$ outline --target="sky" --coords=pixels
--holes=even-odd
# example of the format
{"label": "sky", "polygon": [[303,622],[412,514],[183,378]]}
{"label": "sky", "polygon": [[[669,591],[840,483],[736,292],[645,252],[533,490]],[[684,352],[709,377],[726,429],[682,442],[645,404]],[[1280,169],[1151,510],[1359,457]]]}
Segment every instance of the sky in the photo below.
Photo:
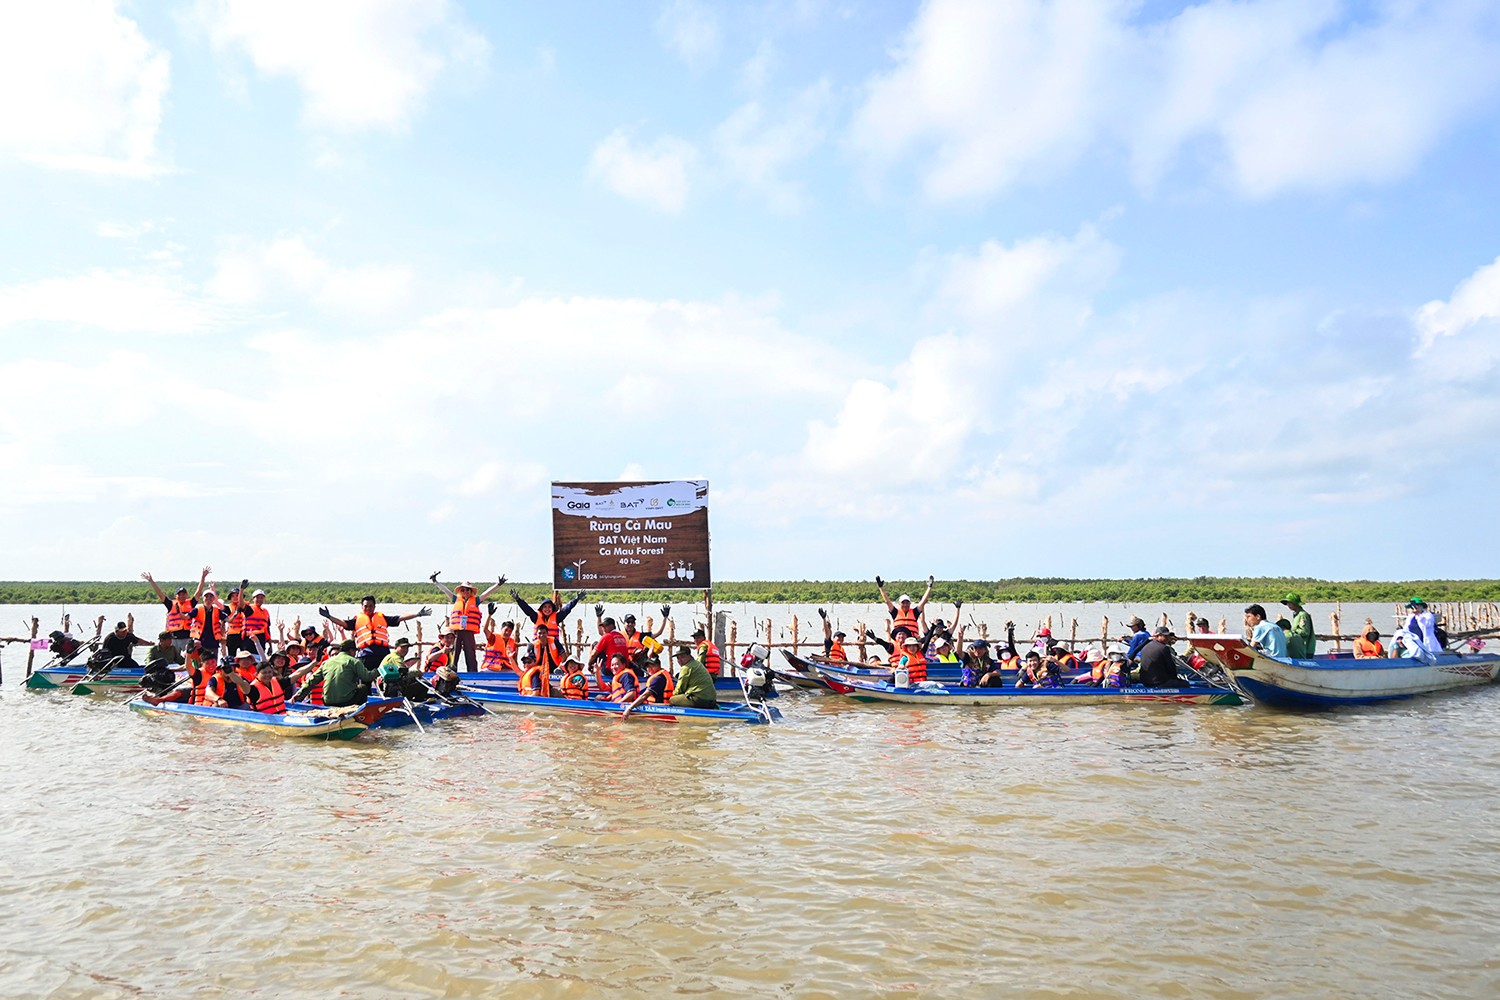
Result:
{"label": "sky", "polygon": [[924,3],[775,0],[499,4],[442,0],[52,0],[0,5],[0,532],[0,578],[19,579],[194,578],[382,580],[548,576],[550,481],[707,479],[717,580],[1255,575],[1388,579],[1497,577],[1500,407],[1500,6],[1489,0],[934,0]]}

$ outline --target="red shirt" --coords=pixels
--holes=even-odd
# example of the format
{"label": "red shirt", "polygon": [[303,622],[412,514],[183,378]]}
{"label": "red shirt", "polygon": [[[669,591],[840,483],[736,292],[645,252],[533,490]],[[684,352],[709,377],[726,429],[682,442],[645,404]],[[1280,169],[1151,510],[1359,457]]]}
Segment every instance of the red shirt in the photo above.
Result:
{"label": "red shirt", "polygon": [[590,657],[590,663],[602,654],[607,665],[611,657],[618,654],[630,662],[630,652],[628,642],[625,636],[620,631],[611,631],[604,634],[597,643]]}

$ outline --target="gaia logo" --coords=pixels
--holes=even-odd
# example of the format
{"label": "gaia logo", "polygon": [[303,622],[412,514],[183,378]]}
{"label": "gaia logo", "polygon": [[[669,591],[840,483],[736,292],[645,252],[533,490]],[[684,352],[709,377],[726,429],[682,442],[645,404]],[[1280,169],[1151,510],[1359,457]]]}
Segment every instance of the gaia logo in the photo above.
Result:
{"label": "gaia logo", "polygon": [[563,579],[567,581],[571,581],[575,578],[576,572],[573,567],[564,567],[561,574]]}
{"label": "gaia logo", "polygon": [[650,506],[655,507],[660,506],[660,498],[652,497],[650,500]]}

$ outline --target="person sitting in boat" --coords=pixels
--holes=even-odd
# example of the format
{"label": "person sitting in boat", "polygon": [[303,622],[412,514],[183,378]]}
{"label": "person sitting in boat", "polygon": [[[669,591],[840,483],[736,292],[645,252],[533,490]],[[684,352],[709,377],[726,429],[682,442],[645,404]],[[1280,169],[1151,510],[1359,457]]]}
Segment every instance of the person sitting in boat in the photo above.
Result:
{"label": "person sitting in boat", "polygon": [[676,691],[668,700],[671,705],[697,708],[716,709],[718,705],[713,677],[685,645],[677,649],[674,656],[678,668],[674,686]]}
{"label": "person sitting in boat", "polygon": [[360,661],[355,655],[357,647],[355,640],[349,639],[341,643],[338,650],[306,677],[293,700],[301,701],[315,684],[322,681],[324,704],[330,708],[361,704],[368,700],[371,682],[378,676],[378,670]]}
{"label": "person sitting in boat", "polygon": [[1292,619],[1286,629],[1287,635],[1287,655],[1291,658],[1307,658],[1316,654],[1316,640],[1312,618],[1303,605],[1301,595],[1295,592],[1287,594],[1281,603],[1289,609],[1292,614]]}
{"label": "person sitting in boat", "polygon": [[1152,639],[1140,653],[1135,674],[1136,682],[1147,687],[1159,688],[1180,687],[1182,683],[1178,675],[1176,658],[1172,646],[1177,638],[1170,627],[1163,625],[1155,629]]}
{"label": "person sitting in boat", "polygon": [[1016,687],[1034,687],[1043,673],[1040,654],[1035,650],[1029,650],[1023,658],[1019,660],[1017,667]]}
{"label": "person sitting in boat", "polygon": [[960,657],[954,653],[954,642],[946,635],[939,635],[933,641],[932,652],[929,658],[932,662],[946,664],[958,664]]}
{"label": "person sitting in boat", "polygon": [[217,662],[216,671],[206,679],[203,695],[203,705],[210,707],[238,709],[244,707],[244,693],[251,685],[235,670],[234,661],[222,659]]}
{"label": "person sitting in boat", "polygon": [[884,661],[877,655],[871,657],[871,663],[883,665],[896,666],[904,654],[905,650],[905,642],[912,634],[903,627],[898,626],[891,631],[889,641],[868,633],[866,638],[886,651],[887,657]]}
{"label": "person sitting in boat", "polygon": [[[133,633],[125,621],[117,622],[114,630],[102,638],[99,651],[91,660],[91,666],[97,668],[109,664],[105,672],[115,669],[140,669],[133,657],[133,652],[136,647],[153,645],[148,641],[140,638]],[[174,633],[173,642],[176,638]]]}
{"label": "person sitting in boat", "polygon": [[642,693],[647,703],[656,704],[667,704],[675,692],[672,676],[663,666],[658,656],[652,655],[647,660],[647,675],[642,685]]}
{"label": "person sitting in boat", "polygon": [[177,666],[185,666],[186,662],[182,652],[177,649],[170,632],[164,631],[159,634],[158,642],[147,655],[141,685],[144,690],[157,695],[163,694],[175,686],[178,681],[177,675],[173,668]]}
{"label": "person sitting in boat", "polygon": [[1141,651],[1152,638],[1143,619],[1138,616],[1133,616],[1128,625],[1132,632],[1122,640],[1126,643],[1126,661],[1133,661],[1137,659]]}
{"label": "person sitting in boat", "polygon": [[611,617],[599,617],[599,627],[603,630],[587,661],[588,667],[597,669],[598,665],[605,662],[609,663],[613,675],[613,665],[617,659],[621,661],[632,659],[628,642],[624,633],[618,630],[615,620]]}
{"label": "person sitting in boat", "polygon": [[935,580],[934,576],[929,576],[928,585],[920,601],[914,602],[909,594],[903,594],[893,603],[886,594],[883,580],[878,575],[875,580],[882,601],[886,606],[891,622],[891,632],[898,628],[905,628],[908,635],[919,635],[922,631],[921,620],[924,616],[927,603],[931,596]]}
{"label": "person sitting in boat", "polygon": [[589,687],[587,677],[583,670],[582,666],[576,658],[569,657],[563,665],[561,672],[560,685],[562,697],[581,700],[589,698]]}
{"label": "person sitting in boat", "polygon": [[822,621],[824,650],[825,659],[832,663],[848,663],[848,657],[843,645],[846,634],[842,631],[834,631],[825,609],[819,608],[818,613]]}
{"label": "person sitting in boat", "polygon": [[518,693],[524,696],[551,697],[550,684],[550,665],[529,655],[524,659],[518,682]]}
{"label": "person sitting in boat", "polygon": [[497,634],[494,624],[494,602],[489,605],[490,610],[484,623],[485,644],[480,668],[486,671],[517,670],[517,641],[515,637],[515,623],[510,621],[503,622]]}
{"label": "person sitting in boat", "polygon": [[1267,656],[1285,659],[1287,654],[1286,634],[1276,625],[1267,621],[1266,609],[1258,604],[1253,604],[1244,608],[1244,621],[1246,629],[1246,641],[1255,649]]}
{"label": "person sitting in boat", "polygon": [[1385,658],[1385,649],[1381,641],[1381,635],[1371,621],[1367,619],[1364,629],[1361,634],[1354,642],[1354,658]]}
{"label": "person sitting in boat", "polygon": [[248,707],[265,714],[285,714],[288,695],[292,693],[291,682],[281,676],[270,657],[260,664],[256,679],[244,693]]}
{"label": "person sitting in boat", "polygon": [[620,703],[634,702],[640,690],[640,679],[632,665],[623,654],[617,654],[610,659],[611,673],[610,700]]}
{"label": "person sitting in boat", "polygon": [[1098,686],[1108,688],[1121,688],[1126,680],[1124,676],[1127,663],[1124,648],[1111,651],[1100,665]]}
{"label": "person sitting in boat", "polygon": [[903,654],[896,665],[897,671],[906,671],[906,685],[912,686],[927,680],[927,666],[926,643],[923,639],[913,636],[907,636],[903,642]]}
{"label": "person sitting in boat", "polygon": [[1433,657],[1444,653],[1446,635],[1442,635],[1435,615],[1429,610],[1426,602],[1418,597],[1409,601],[1407,605],[1411,612],[1404,626],[1406,631],[1413,636],[1419,649],[1418,653]]}
{"label": "person sitting in boat", "polygon": [[984,683],[987,678],[995,675],[998,671],[998,665],[989,657],[989,646],[987,640],[979,639],[968,644],[961,659],[960,678],[960,685],[965,687],[998,686]]}

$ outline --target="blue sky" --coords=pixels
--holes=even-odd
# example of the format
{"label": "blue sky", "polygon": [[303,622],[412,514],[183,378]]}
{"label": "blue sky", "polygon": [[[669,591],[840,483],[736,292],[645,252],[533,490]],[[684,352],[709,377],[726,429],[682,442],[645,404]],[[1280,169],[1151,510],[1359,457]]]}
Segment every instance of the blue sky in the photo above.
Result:
{"label": "blue sky", "polygon": [[1248,0],[1194,4],[1084,0],[851,4],[820,0],[504,5],[412,0],[190,0],[162,3],[61,0],[0,10],[0,457],[10,474],[0,505],[6,579],[185,577],[207,562],[227,579],[416,579],[441,566],[451,576],[547,576],[550,480],[708,478],[717,579],[1288,574],[1376,579],[1495,576],[1500,335],[1500,7],[1476,0]]}

